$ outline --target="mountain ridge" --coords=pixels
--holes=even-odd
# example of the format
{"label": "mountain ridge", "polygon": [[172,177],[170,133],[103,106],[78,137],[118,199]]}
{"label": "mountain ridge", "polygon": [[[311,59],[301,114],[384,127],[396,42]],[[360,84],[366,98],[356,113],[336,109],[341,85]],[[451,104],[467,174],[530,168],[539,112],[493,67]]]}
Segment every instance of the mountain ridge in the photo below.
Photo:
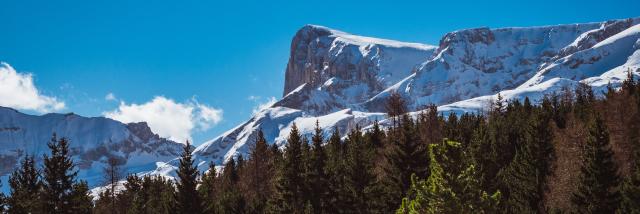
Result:
{"label": "mountain ridge", "polygon": [[[292,124],[296,123],[302,134],[310,135],[315,123],[307,122],[319,120],[326,137],[336,127],[343,133],[351,128],[366,127],[376,120],[384,120],[384,100],[392,93],[399,93],[407,100],[411,111],[417,111],[427,104],[437,104],[441,112],[480,112],[501,92],[508,99],[523,99],[528,96],[538,102],[545,95],[565,87],[573,87],[581,81],[599,89],[607,86],[600,84],[605,80],[616,88],[626,76],[626,72],[612,71],[604,67],[583,77],[569,78],[558,78],[524,87],[525,83],[539,74],[542,69],[557,64],[567,57],[581,58],[576,53],[592,50],[598,44],[610,38],[622,46],[627,43],[613,37],[640,23],[640,17],[579,24],[550,25],[536,27],[480,28],[464,29],[445,34],[437,47],[420,56],[423,61],[404,64],[405,69],[396,69],[388,72],[402,77],[393,79],[370,78],[380,73],[380,67],[371,66],[387,63],[379,55],[369,58],[359,56],[368,56],[367,47],[380,47],[383,51],[391,48],[369,43],[358,46],[336,42],[327,31],[352,35],[341,31],[320,27],[325,33],[313,34],[315,39],[309,39],[303,34],[315,25],[307,25],[297,32],[292,41],[292,49],[286,72],[283,98],[254,116],[247,122],[199,146],[193,153],[202,165],[212,160],[217,166],[239,154],[247,154],[250,145],[258,130],[270,130],[264,133],[269,142],[282,146]],[[634,75],[639,75],[640,67],[634,60],[639,57],[634,54],[637,47],[626,48],[624,53],[616,57],[618,66],[626,59],[629,63],[625,64]],[[640,39],[634,34],[626,40]],[[593,80],[599,78],[599,84],[593,84]],[[291,65],[296,63],[307,67]],[[309,47],[317,48],[309,51]]]}
{"label": "mountain ridge", "polygon": [[[102,185],[102,170],[110,157],[118,160],[124,173],[139,173],[151,170],[156,168],[156,163],[168,161],[178,156],[182,150],[182,144],[165,139],[152,132],[145,122],[125,124],[105,117],[85,117],[72,113],[50,113],[38,116],[22,113],[12,108],[0,107],[0,148],[0,161],[3,166],[0,170],[0,176],[7,177],[25,155],[30,155],[35,157],[38,165],[42,164],[42,157],[49,152],[47,144],[54,133],[60,138],[67,138],[70,143],[70,150],[77,169],[79,170],[78,179],[86,180],[93,187]],[[3,185],[3,190],[7,188],[7,185]]]}

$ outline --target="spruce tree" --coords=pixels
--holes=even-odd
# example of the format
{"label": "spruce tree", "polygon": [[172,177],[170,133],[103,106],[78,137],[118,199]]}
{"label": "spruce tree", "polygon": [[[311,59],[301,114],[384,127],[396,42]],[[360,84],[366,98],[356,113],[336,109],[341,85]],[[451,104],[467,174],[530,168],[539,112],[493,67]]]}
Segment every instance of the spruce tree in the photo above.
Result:
{"label": "spruce tree", "polygon": [[323,146],[324,139],[323,134],[318,121],[316,121],[316,125],[312,139],[312,144],[310,162],[309,171],[308,173],[311,197],[310,198],[310,203],[315,213],[324,213],[327,208],[328,204],[327,200],[329,192],[327,191],[328,179],[327,175],[325,171],[327,156]]}
{"label": "spruce tree", "polygon": [[120,209],[120,213],[141,213],[142,203],[143,205],[142,199],[143,201],[142,192],[142,179],[135,174],[131,174],[126,177],[126,181],[123,185],[125,190],[122,190],[118,196],[118,200]]}
{"label": "spruce tree", "polygon": [[172,181],[161,176],[143,176],[141,184],[141,190],[138,196],[141,199],[136,201],[135,210],[139,213],[162,213],[167,214],[180,212],[178,209],[174,183]]}
{"label": "spruce tree", "polygon": [[375,120],[370,131],[365,134],[367,142],[369,142],[372,146],[378,150],[383,147],[383,143],[385,138],[385,134],[383,130],[381,128],[378,120]]}
{"label": "spruce tree", "polygon": [[620,206],[617,213],[636,214],[640,214],[640,160],[638,156],[640,154],[636,151],[636,158],[630,175],[625,178],[621,188],[621,201]]}
{"label": "spruce tree", "polygon": [[69,147],[67,139],[63,138],[57,140],[55,133],[50,142],[47,144],[51,152],[50,156],[44,154],[43,189],[43,193],[42,193],[44,205],[43,209],[50,213],[66,213],[73,209],[72,208],[73,187],[77,176],[77,171],[74,170],[74,165],[69,152]]}
{"label": "spruce tree", "polygon": [[280,213],[301,213],[304,211],[305,203],[303,192],[305,188],[303,176],[304,170],[304,166],[302,154],[302,137],[299,132],[295,123],[294,123],[291,129],[284,152],[284,157],[278,170],[278,174],[276,180],[276,190],[275,197],[272,199],[271,212]]}
{"label": "spruce tree", "polygon": [[217,213],[223,214],[228,213],[244,213],[246,204],[244,199],[241,194],[237,185],[239,180],[238,167],[235,160],[232,157],[225,165],[221,177],[219,194],[217,200],[218,203],[216,205],[217,209]]}
{"label": "spruce tree", "polygon": [[406,114],[402,116],[400,127],[390,130],[387,139],[390,141],[386,143],[388,147],[385,157],[386,161],[386,165],[384,169],[385,178],[384,182],[386,187],[385,193],[390,197],[386,201],[389,208],[395,209],[400,201],[406,194],[411,185],[411,177],[413,173],[419,178],[424,178],[428,177],[428,172],[429,161],[425,144],[421,142],[417,135],[415,122]]}
{"label": "spruce tree", "polygon": [[218,185],[217,180],[217,174],[215,166],[212,161],[209,166],[209,170],[204,173],[202,177],[201,182],[197,189],[200,195],[202,202],[203,213],[213,213],[217,210],[215,205],[217,200],[216,195],[217,191],[216,189]]}
{"label": "spruce tree", "polygon": [[93,198],[90,194],[90,190],[86,181],[81,181],[73,184],[70,196],[70,210],[64,211],[68,213],[81,214],[87,214],[92,213],[93,205]]}
{"label": "spruce tree", "polygon": [[40,193],[42,186],[40,179],[40,171],[36,168],[34,157],[27,155],[21,162],[20,167],[12,173],[9,179],[9,185],[11,189],[10,196],[7,201],[8,209],[8,213],[36,213],[42,210],[41,206]]}
{"label": "spruce tree", "polygon": [[618,207],[620,196],[618,189],[620,179],[618,176],[618,168],[613,159],[613,153],[609,144],[609,134],[602,119],[598,116],[595,121],[591,124],[587,141],[583,154],[583,161],[581,169],[581,175],[577,191],[573,193],[572,202],[575,209],[581,213],[613,213]]}
{"label": "spruce tree", "polygon": [[186,144],[187,145],[183,146],[183,151],[180,158],[179,167],[177,173],[179,180],[176,188],[177,190],[176,195],[177,211],[178,213],[193,214],[202,212],[201,205],[201,200],[199,195],[196,189],[198,175],[199,173],[197,169],[193,164],[194,160],[192,159],[191,150],[191,146],[188,140]]}
{"label": "spruce tree", "polygon": [[521,150],[517,151],[514,159],[509,166],[499,173],[499,177],[501,178],[501,182],[504,186],[505,195],[506,199],[506,209],[508,213],[538,213],[539,205],[542,200],[543,193],[537,191],[538,181],[539,181],[538,176],[533,157],[527,147],[523,147]]}
{"label": "spruce tree", "polygon": [[274,175],[275,168],[273,162],[273,156],[270,151],[269,146],[261,129],[259,130],[254,144],[251,148],[245,171],[244,181],[246,189],[247,211],[251,213],[261,213],[265,212],[267,201],[273,192],[272,184]]}
{"label": "spruce tree", "polygon": [[327,202],[328,204],[326,212],[329,213],[336,213],[345,212],[348,206],[347,197],[347,191],[345,187],[345,177],[346,171],[344,161],[346,158],[345,148],[339,131],[336,126],[326,145],[327,159],[325,169],[328,179],[328,183],[327,188],[329,192]]}
{"label": "spruce tree", "polygon": [[373,170],[373,161],[374,149],[371,143],[366,142],[357,125],[349,134],[345,144],[347,148],[345,163],[345,188],[347,193],[348,212],[357,213],[369,213],[384,212],[381,209],[381,204],[376,203],[377,196],[381,195],[382,192],[377,184],[377,180]]}

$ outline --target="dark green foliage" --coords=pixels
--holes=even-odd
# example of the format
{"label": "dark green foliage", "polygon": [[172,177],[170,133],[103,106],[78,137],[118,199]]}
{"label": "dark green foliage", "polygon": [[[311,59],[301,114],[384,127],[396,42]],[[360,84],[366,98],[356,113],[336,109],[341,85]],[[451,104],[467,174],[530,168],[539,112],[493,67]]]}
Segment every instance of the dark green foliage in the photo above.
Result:
{"label": "dark green foliage", "polygon": [[[426,144],[422,142],[417,134],[416,124],[412,118],[405,114],[402,117],[399,128],[392,128],[389,132],[387,137],[388,141],[386,144],[388,148],[385,157],[387,164],[385,168],[385,179],[386,193],[391,194],[391,198],[388,202],[397,204],[400,200],[407,192],[411,184],[411,175],[414,174],[419,178],[424,178],[428,177],[428,170],[429,160],[427,154]],[[394,207],[391,204],[387,207]]]}
{"label": "dark green foliage", "polygon": [[621,188],[621,201],[619,209],[617,213],[640,214],[640,160],[636,159],[632,172],[624,181]]}
{"label": "dark green foliage", "polygon": [[179,167],[177,172],[179,180],[177,184],[176,183],[177,188],[176,197],[177,212],[180,213],[190,214],[194,214],[202,212],[200,195],[198,193],[196,189],[197,184],[197,180],[199,173],[197,169],[193,164],[193,160],[191,154],[191,146],[187,140],[186,144],[183,148],[183,152],[180,158],[180,162]]}
{"label": "dark green foliage", "polygon": [[245,178],[243,182],[246,189],[244,194],[247,202],[247,213],[264,213],[266,209],[268,199],[273,193],[272,182],[274,176],[275,164],[273,161],[273,155],[266,140],[262,131],[260,130],[257,135],[255,143],[251,149],[247,162],[241,177]]}
{"label": "dark green foliage", "polygon": [[35,213],[42,210],[40,196],[40,192],[42,188],[42,184],[40,180],[40,173],[35,164],[35,160],[33,156],[27,156],[21,161],[20,167],[12,173],[9,179],[9,185],[11,189],[10,196],[7,201],[8,208],[8,212],[13,213]]}
{"label": "dark green foliage", "polygon": [[343,212],[347,209],[348,203],[347,201],[348,193],[345,186],[346,181],[344,175],[346,172],[344,161],[346,158],[345,146],[340,137],[339,129],[335,128],[326,145],[327,159],[325,170],[328,177],[328,202],[327,213],[336,213]]}
{"label": "dark green foliage", "polygon": [[[133,204],[131,209],[132,213],[175,213],[177,208],[174,183],[170,180],[160,176],[145,176],[141,179],[134,176],[126,181],[134,181],[134,184],[129,186],[125,185],[126,189],[124,194],[130,194],[134,197]],[[134,190],[139,188],[139,191]]]}
{"label": "dark green foliage", "polygon": [[79,214],[86,213],[92,213],[93,205],[93,197],[90,196],[90,192],[88,185],[86,181],[81,181],[73,184],[70,196],[71,200],[70,209],[65,212],[71,213],[75,213]]}
{"label": "dark green foliage", "polygon": [[308,172],[307,174],[309,187],[309,202],[314,213],[324,213],[328,209],[329,203],[328,199],[329,195],[329,192],[327,188],[328,184],[328,177],[325,171],[327,156],[323,146],[324,139],[323,134],[318,121],[316,121],[316,125],[312,139],[311,138],[312,146],[310,153]]}
{"label": "dark green foliage", "polygon": [[617,173],[618,168],[613,159],[613,155],[609,143],[609,135],[602,119],[597,117],[590,127],[588,139],[583,154],[583,162],[580,181],[577,191],[573,195],[572,201],[576,210],[581,213],[612,213],[617,209],[620,198],[618,187],[620,180]]}
{"label": "dark green foliage", "polygon": [[216,169],[214,164],[210,163],[208,171],[203,174],[200,184],[197,189],[201,199],[202,199],[202,203],[203,213],[214,213],[216,209],[217,193],[218,182]]}
{"label": "dark green foliage", "polygon": [[278,173],[276,177],[276,192],[274,197],[271,202],[271,211],[277,213],[301,213],[304,211],[305,203],[304,193],[305,187],[303,173],[304,175],[304,165],[302,153],[302,138],[295,124],[294,124],[287,140],[287,144],[284,151],[284,157],[278,169]]}
{"label": "dark green foliage", "polygon": [[346,209],[350,212],[355,213],[369,213],[373,211],[382,212],[380,201],[376,201],[376,197],[382,194],[382,190],[377,184],[377,179],[374,173],[373,159],[375,152],[373,145],[364,138],[358,127],[355,127],[349,134],[345,143],[347,148],[346,157],[344,165],[345,169],[345,179],[346,201],[348,205]]}
{"label": "dark green foliage", "polygon": [[224,167],[220,180],[219,195],[218,193],[216,207],[217,213],[244,213],[245,209],[246,203],[237,185],[239,181],[238,169],[241,168],[236,164],[236,160],[230,159]]}
{"label": "dark green foliage", "polygon": [[86,197],[81,195],[85,189],[86,184],[76,184],[77,171],[74,170],[74,165],[69,152],[69,145],[67,139],[63,138],[58,140],[54,134],[50,142],[47,144],[51,152],[50,156],[44,155],[43,187],[42,198],[44,202],[43,209],[50,213],[64,213],[76,211],[83,212],[85,207],[93,205],[83,204],[87,202]]}

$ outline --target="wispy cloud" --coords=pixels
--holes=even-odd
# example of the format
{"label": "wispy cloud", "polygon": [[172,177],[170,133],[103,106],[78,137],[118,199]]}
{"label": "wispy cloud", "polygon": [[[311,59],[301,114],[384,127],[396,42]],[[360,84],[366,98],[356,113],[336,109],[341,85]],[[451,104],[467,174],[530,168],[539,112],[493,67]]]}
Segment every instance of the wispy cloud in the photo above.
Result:
{"label": "wispy cloud", "polygon": [[30,110],[44,113],[64,109],[66,104],[55,97],[45,96],[40,93],[34,84],[33,79],[33,75],[29,73],[20,73],[8,64],[0,61],[0,106],[15,108],[21,110]]}
{"label": "wispy cloud", "polygon": [[180,103],[162,96],[158,96],[143,104],[128,104],[122,101],[117,109],[112,111],[103,113],[105,117],[111,118],[125,123],[146,121],[150,127],[151,130],[161,136],[179,142],[183,143],[187,140],[191,140],[191,134],[195,131],[199,130],[204,131],[219,123],[223,118],[223,110],[215,108],[199,103],[193,99],[184,103]]}
{"label": "wispy cloud", "polygon": [[[265,109],[270,107],[277,102],[277,99],[274,97],[270,97],[269,99],[264,102],[257,103],[257,104],[252,110],[252,114],[256,115],[255,114]],[[254,101],[256,101],[260,99],[259,96],[256,100],[255,98]]]}
{"label": "wispy cloud", "polygon": [[109,93],[105,96],[105,100],[108,101],[116,101],[117,99],[115,95],[116,94],[114,94],[111,92]]}

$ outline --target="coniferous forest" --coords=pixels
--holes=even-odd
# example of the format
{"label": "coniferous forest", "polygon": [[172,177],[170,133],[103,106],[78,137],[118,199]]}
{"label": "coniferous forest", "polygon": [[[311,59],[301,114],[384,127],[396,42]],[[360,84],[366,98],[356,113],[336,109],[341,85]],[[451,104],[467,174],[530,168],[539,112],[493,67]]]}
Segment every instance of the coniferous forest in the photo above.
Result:
{"label": "coniferous forest", "polygon": [[50,155],[46,155],[42,166],[35,165],[34,157],[26,157],[9,178],[10,194],[0,196],[2,212],[13,213],[640,213],[640,83],[629,77],[619,90],[593,91],[585,85],[548,95],[537,105],[526,99],[522,101],[498,99],[483,112],[445,115],[437,113],[437,106],[427,106],[418,113],[408,113],[400,95],[392,95],[386,103],[389,125],[382,126],[376,122],[371,128],[354,127],[349,133],[341,133],[336,129],[326,137],[318,126],[313,136],[303,136],[294,126],[283,149],[267,141],[262,133],[258,134],[249,155],[232,158],[221,168],[212,167],[203,174],[196,169],[189,144],[185,145],[176,180],[154,176],[124,175],[115,165],[104,169],[107,187],[97,198],[91,198],[87,183],[77,179],[67,140],[54,136],[48,144]]}

